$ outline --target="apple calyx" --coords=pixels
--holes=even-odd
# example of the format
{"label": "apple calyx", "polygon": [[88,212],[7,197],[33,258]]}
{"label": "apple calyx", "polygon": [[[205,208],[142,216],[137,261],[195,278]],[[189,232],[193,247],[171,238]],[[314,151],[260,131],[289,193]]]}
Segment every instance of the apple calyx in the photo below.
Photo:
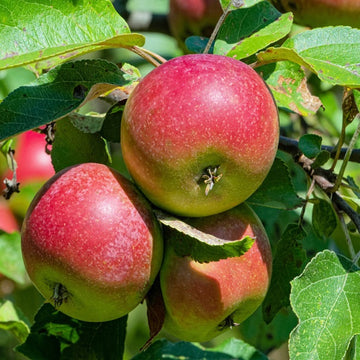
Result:
{"label": "apple calyx", "polygon": [[225,330],[226,328],[230,328],[231,330],[234,326],[238,326],[240,325],[239,323],[235,323],[230,314],[229,316],[224,319],[218,326],[219,331]]}
{"label": "apple calyx", "polygon": [[60,283],[56,283],[54,287],[53,294],[53,295],[50,300],[51,300],[55,303],[54,304],[55,309],[59,309],[63,302],[66,302],[69,296],[69,293],[67,289],[64,285]]}
{"label": "apple calyx", "polygon": [[217,182],[221,179],[222,175],[223,174],[218,174],[217,176],[217,170],[219,169],[220,165],[218,165],[214,167],[207,167],[205,170],[206,173],[201,176],[201,179],[204,179],[204,183],[206,184],[205,193],[206,197],[207,196]]}

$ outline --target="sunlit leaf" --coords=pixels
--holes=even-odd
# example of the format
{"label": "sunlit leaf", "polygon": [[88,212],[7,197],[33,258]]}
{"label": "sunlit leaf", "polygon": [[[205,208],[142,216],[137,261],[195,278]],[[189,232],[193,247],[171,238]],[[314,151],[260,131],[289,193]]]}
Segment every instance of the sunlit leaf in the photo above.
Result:
{"label": "sunlit leaf", "polygon": [[90,0],[86,1],[58,0],[33,0],[29,1],[23,0],[14,1],[10,0],[2,0],[0,6],[0,70],[17,66],[32,65],[34,70],[38,72],[55,66],[76,56],[92,51],[113,47],[128,47],[134,45],[142,46],[144,42],[144,36],[137,34],[131,34],[128,26],[115,10],[110,0]]}

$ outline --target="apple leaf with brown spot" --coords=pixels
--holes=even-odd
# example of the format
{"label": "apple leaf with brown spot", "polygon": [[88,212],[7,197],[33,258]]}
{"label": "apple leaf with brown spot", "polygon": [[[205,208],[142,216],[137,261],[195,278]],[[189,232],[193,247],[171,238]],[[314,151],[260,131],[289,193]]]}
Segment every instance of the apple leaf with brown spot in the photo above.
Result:
{"label": "apple leaf with brown spot", "polygon": [[320,79],[333,85],[338,85],[356,88],[360,86],[360,29],[342,26],[332,27],[317,28],[299,33],[290,38],[283,43],[281,47],[271,47],[257,54],[258,63],[263,64],[287,60],[298,64],[305,67],[315,73]]}
{"label": "apple leaf with brown spot", "polygon": [[289,224],[283,234],[280,240],[277,244],[274,254],[273,267],[273,272],[269,290],[263,303],[263,310],[264,320],[269,324],[281,308],[290,305],[289,297],[291,288],[290,287],[290,281],[292,280],[302,272],[307,258],[306,253],[302,245],[303,240],[307,236],[303,228],[295,224]]}
{"label": "apple leaf with brown spot", "polygon": [[360,335],[360,269],[349,260],[329,250],[325,250],[316,255],[306,267],[303,273],[291,282],[291,290],[290,301],[293,309],[299,320],[298,324],[291,334],[289,345],[290,360],[308,360],[312,359],[327,360],[343,359],[354,336]]}
{"label": "apple leaf with brown spot", "polygon": [[0,7],[0,70],[18,66],[31,65],[32,70],[40,74],[43,69],[49,69],[74,57],[93,51],[117,47],[143,46],[145,40],[143,36],[139,34],[131,33],[127,23],[115,10],[110,0],[90,0],[86,1],[56,0],[49,2],[37,0],[28,1],[22,0],[2,0]]}
{"label": "apple leaf with brown spot", "polygon": [[201,262],[209,262],[227,258],[240,256],[250,249],[256,239],[246,236],[242,239],[237,241],[226,240],[218,238],[210,234],[205,233],[201,231],[181,220],[159,210],[155,210],[155,214],[157,218],[164,227],[165,237],[171,240],[176,253],[180,256],[189,256],[196,261]]}
{"label": "apple leaf with brown spot", "polygon": [[252,55],[284,37],[290,32],[292,24],[292,13],[282,14],[268,2],[260,2],[251,7],[245,8],[241,8],[228,14],[217,36],[214,46],[214,53],[240,59],[246,58]]}
{"label": "apple leaf with brown spot", "polygon": [[51,70],[26,86],[21,86],[7,96],[0,104],[0,110],[1,114],[0,123],[0,140],[2,140],[25,131],[44,125],[63,117],[83,105],[87,102],[115,88],[129,86],[138,80],[138,74],[135,72],[129,72],[128,68],[120,69],[114,64],[104,60],[96,59],[98,60],[82,60],[66,63]]}
{"label": "apple leaf with brown spot", "polygon": [[272,92],[273,95],[277,104],[281,108],[285,108],[304,116],[316,113],[322,105],[322,104],[319,98],[311,94],[307,86],[307,80],[303,69],[298,64],[287,61],[283,61],[273,64],[269,64],[256,69],[263,77]]}
{"label": "apple leaf with brown spot", "polygon": [[114,320],[101,323],[97,322],[86,322],[74,319],[56,310],[49,304],[44,304],[35,316],[35,321],[31,328],[31,332],[24,343],[16,348],[17,351],[25,355],[31,359],[43,360],[58,359],[92,359],[115,360],[122,359],[124,351],[124,345],[126,330],[127,316]]}

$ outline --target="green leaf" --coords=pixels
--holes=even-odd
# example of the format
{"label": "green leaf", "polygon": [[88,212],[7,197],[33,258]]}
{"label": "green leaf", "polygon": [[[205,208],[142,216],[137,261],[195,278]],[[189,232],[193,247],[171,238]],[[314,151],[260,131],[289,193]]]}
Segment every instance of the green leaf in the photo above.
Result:
{"label": "green leaf", "polygon": [[288,168],[284,161],[279,158],[276,158],[270,171],[266,178],[260,187],[246,202],[251,205],[264,206],[279,209],[293,209],[302,205],[303,201],[296,193],[292,184]]}
{"label": "green leaf", "polygon": [[[203,53],[208,43],[209,39],[210,38],[205,37],[195,36],[190,36],[185,39],[185,44],[189,51],[193,53]],[[208,52],[209,53],[213,53],[214,49],[214,44],[212,44]]]}
{"label": "green leaf", "polygon": [[207,233],[203,232],[183,221],[159,210],[155,210],[155,214],[157,218],[165,227],[165,238],[171,239],[171,243],[174,248],[176,253],[180,256],[189,256],[193,259],[199,262],[204,262],[215,261],[231,257],[235,257],[243,255],[246,251],[250,249],[256,239],[247,236],[240,240],[236,241],[226,240],[219,238]]}
{"label": "green leaf", "polygon": [[271,47],[257,55],[259,63],[266,63],[285,60],[291,61],[303,66],[314,72],[320,79],[334,85],[340,85],[355,88],[360,86],[360,29],[350,28],[352,27],[337,26],[339,27],[330,27],[318,28],[301,32],[284,42],[282,46],[277,48]]}
{"label": "green leaf", "polygon": [[321,150],[319,154],[316,157],[314,161],[311,166],[314,169],[318,168],[324,165],[329,160],[331,155],[329,151],[325,150]]}
{"label": "green leaf", "polygon": [[0,329],[12,332],[19,342],[24,342],[30,332],[29,322],[19,309],[18,310],[10,300],[0,299]]}
{"label": "green leaf", "polygon": [[115,47],[143,46],[145,40],[142,35],[130,33],[129,27],[114,9],[110,0],[91,0],[85,1],[61,0],[33,0],[29,1],[23,0],[14,1],[10,0],[2,0],[0,8],[0,70],[8,68],[31,64],[36,72],[51,68],[72,58],[92,51]]}
{"label": "green leaf", "polygon": [[69,114],[68,118],[73,125],[73,126],[79,130],[84,133],[93,134],[100,132],[101,128],[102,128],[105,116],[106,115],[100,114],[90,114],[84,115],[77,113],[71,113],[73,114]]}
{"label": "green leaf", "polygon": [[322,138],[320,136],[313,134],[304,134],[299,140],[299,150],[307,157],[311,159],[314,158],[320,153],[321,149]]}
{"label": "green leaf", "polygon": [[0,123],[0,140],[10,137],[17,134],[40,126],[65,116],[85,103],[118,86],[125,87],[138,80],[137,74],[133,72],[126,72],[111,63],[104,60],[83,60],[63,64],[53,69],[40,77],[29,85],[20,87],[8,95],[0,104],[0,110],[1,114]]}
{"label": "green leaf", "polygon": [[113,142],[120,143],[121,123],[122,115],[124,108],[124,103],[117,103],[110,108],[106,114],[102,127],[100,131],[101,135],[108,141]]}
{"label": "green leaf", "polygon": [[108,360],[115,360],[122,359],[124,348],[124,344],[126,329],[127,316],[115,320],[102,323],[94,322],[85,322],[71,318],[54,309],[50,304],[44,304],[35,317],[35,323],[31,328],[31,332],[25,343],[17,347],[17,350],[31,359],[41,360],[66,359],[85,359]]}
{"label": "green leaf", "polygon": [[292,333],[290,339],[290,358],[294,360],[309,360],[313,359],[324,360],[332,360],[343,359],[352,337],[360,333],[360,272],[350,261],[328,250],[317,254],[306,267],[302,275],[292,281],[292,289],[290,299],[293,309],[299,319],[299,323]]}
{"label": "green leaf", "polygon": [[222,344],[217,347],[209,349],[205,349],[198,344],[187,342],[181,342],[173,343],[167,340],[163,339],[155,342],[145,351],[135,356],[132,360],[152,360],[157,359],[170,360],[182,360],[186,359],[197,360],[234,360],[235,358],[240,360],[266,360],[267,357],[251,346],[238,339],[231,339]]}
{"label": "green leaf", "polygon": [[257,72],[261,73],[264,79],[271,90],[278,106],[284,108],[289,109],[294,112],[304,116],[314,114],[318,111],[322,104],[319,98],[311,94],[307,86],[307,79],[304,71],[301,66],[295,63],[287,61],[282,61],[274,64],[270,64],[256,68]]}
{"label": "green leaf", "polygon": [[19,284],[25,285],[27,281],[26,272],[22,258],[21,247],[21,240],[20,233],[16,232],[10,234],[0,231],[0,273]]}
{"label": "green leaf", "polygon": [[242,59],[254,54],[258,51],[277,41],[285,36],[290,32],[293,18],[291,13],[282,14],[277,10],[268,2],[260,2],[249,8],[242,8],[232,12],[228,15],[217,36],[214,47],[214,53],[231,57],[238,59]]}
{"label": "green leaf", "polygon": [[313,228],[315,232],[319,238],[327,238],[333,233],[337,226],[337,216],[334,209],[332,205],[329,201],[322,199],[317,198],[315,203],[313,207],[312,216],[312,222]]}
{"label": "green leaf", "polygon": [[239,339],[234,338],[230,338],[214,348],[210,350],[212,351],[221,352],[231,356],[234,358],[244,360],[267,360],[268,358],[262,353],[258,350],[252,346]]}
{"label": "green leaf", "polygon": [[101,137],[99,133],[94,134],[81,132],[81,131],[74,127],[67,117],[56,123],[56,129],[55,138],[51,153],[52,161],[55,171],[57,172],[69,166],[86,162],[93,162],[102,163],[108,165],[110,164],[110,160],[105,141]]}
{"label": "green leaf", "polygon": [[243,340],[254,346],[259,350],[265,353],[269,353],[273,348],[278,348],[288,341],[290,333],[298,323],[297,317],[296,316],[289,307],[280,310],[272,321],[268,325],[264,320],[262,307],[259,307],[251,316],[239,325],[237,329],[239,336]]}
{"label": "green leaf", "polygon": [[[264,1],[262,0],[220,0],[220,3],[222,7],[224,10],[229,8],[230,12],[231,11],[239,9],[239,7],[244,7],[244,8],[253,6],[254,5],[258,3]],[[230,4],[230,8],[229,6]]]}
{"label": "green leaf", "polygon": [[263,304],[263,310],[264,320],[269,324],[281,308],[288,306],[290,304],[289,297],[291,288],[290,287],[290,281],[292,280],[302,272],[307,258],[306,253],[302,245],[303,240],[306,238],[306,234],[302,227],[295,224],[289,224],[288,226],[282,235],[280,240],[277,244],[273,264],[273,272],[269,290]]}

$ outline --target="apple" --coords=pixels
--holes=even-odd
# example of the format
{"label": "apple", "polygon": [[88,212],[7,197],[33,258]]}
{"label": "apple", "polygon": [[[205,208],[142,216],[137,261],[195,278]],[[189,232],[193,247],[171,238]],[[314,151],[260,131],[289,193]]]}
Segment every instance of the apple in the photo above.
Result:
{"label": "apple", "polygon": [[16,219],[14,215],[10,209],[7,202],[4,199],[0,198],[0,230],[4,231],[8,233],[14,232],[19,230],[19,226]]}
{"label": "apple", "polygon": [[[38,182],[44,183],[46,181],[55,174],[54,168],[53,168],[50,155],[46,153],[45,149],[46,145],[45,135],[34,131],[28,131],[23,133],[16,138],[15,151],[14,157],[17,164],[17,180],[23,184]],[[10,171],[6,177],[11,177]]]}
{"label": "apple", "polygon": [[25,266],[30,278],[41,294],[59,310],[76,319],[93,322],[102,322],[118,318],[128,313],[142,301],[158,273],[162,259],[162,234],[149,204],[132,183],[114,170],[102,164],[85,163],[67,168],[59,172],[46,183],[31,203],[22,227],[22,252]]}
{"label": "apple", "polygon": [[223,12],[219,0],[170,0],[169,7],[168,21],[170,30],[172,34],[176,39],[180,47],[184,52],[188,51],[185,45],[185,39],[192,35],[210,37],[213,30],[216,24]]}
{"label": "apple", "polygon": [[251,67],[237,60],[225,56],[205,54],[192,54],[178,57],[170,60],[156,68],[143,78],[130,95],[125,106],[121,126],[121,144],[124,161],[131,175],[144,194],[157,206],[175,214],[183,216],[206,216],[225,211],[243,202],[261,185],[272,165],[276,154],[279,137],[278,111],[271,93],[264,81]]}
{"label": "apple", "polygon": [[243,256],[224,259],[207,263],[199,263],[188,257],[181,257],[176,254],[167,236],[164,236],[166,245],[163,264],[160,273],[160,284],[166,310],[164,328],[169,334],[185,341],[205,342],[215,337],[233,325],[240,323],[250,316],[261,304],[269,287],[272,267],[272,256],[269,241],[261,222],[254,212],[245,203],[223,213],[201,218],[189,218],[185,220],[190,225],[208,234],[214,235],[225,240],[240,240],[245,236],[256,237],[253,245]]}
{"label": "apple", "polygon": [[311,27],[316,27],[342,25],[346,25],[358,28],[360,27],[360,1],[356,0],[272,0],[272,3],[282,12],[286,12],[290,11],[294,13],[294,21],[298,24]]}

